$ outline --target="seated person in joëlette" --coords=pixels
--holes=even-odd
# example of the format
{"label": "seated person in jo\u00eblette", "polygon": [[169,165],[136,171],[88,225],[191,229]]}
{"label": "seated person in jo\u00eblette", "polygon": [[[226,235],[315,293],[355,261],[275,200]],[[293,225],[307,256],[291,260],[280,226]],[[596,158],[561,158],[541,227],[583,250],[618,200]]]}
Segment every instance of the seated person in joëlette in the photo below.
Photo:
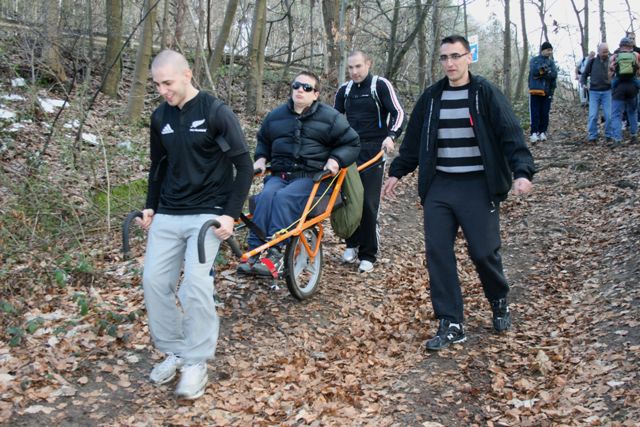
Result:
{"label": "seated person in jo\u00eblette", "polygon": [[[265,170],[268,162],[272,173],[265,178],[263,191],[256,196],[253,221],[269,238],[279,231],[288,227],[301,216],[314,184],[312,176],[323,170],[329,170],[335,175],[340,169],[354,163],[360,151],[359,136],[350,126],[345,117],[330,106],[319,101],[321,82],[317,75],[309,71],[304,71],[297,74],[292,82],[290,99],[270,112],[265,118],[257,135],[254,169]],[[257,256],[238,266],[238,273],[274,276],[283,269],[282,249],[278,245],[270,248],[265,257],[258,261]],[[250,250],[266,243],[251,231],[248,240]]]}

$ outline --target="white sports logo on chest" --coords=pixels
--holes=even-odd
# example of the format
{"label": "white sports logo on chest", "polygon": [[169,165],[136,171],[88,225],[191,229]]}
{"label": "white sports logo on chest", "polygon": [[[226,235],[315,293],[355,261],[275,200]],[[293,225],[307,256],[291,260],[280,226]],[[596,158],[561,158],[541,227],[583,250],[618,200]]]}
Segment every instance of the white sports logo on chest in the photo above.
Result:
{"label": "white sports logo on chest", "polygon": [[193,121],[190,127],[189,131],[192,132],[205,132],[207,131],[206,127],[200,128],[200,126],[205,124],[205,119],[203,119],[199,120]]}

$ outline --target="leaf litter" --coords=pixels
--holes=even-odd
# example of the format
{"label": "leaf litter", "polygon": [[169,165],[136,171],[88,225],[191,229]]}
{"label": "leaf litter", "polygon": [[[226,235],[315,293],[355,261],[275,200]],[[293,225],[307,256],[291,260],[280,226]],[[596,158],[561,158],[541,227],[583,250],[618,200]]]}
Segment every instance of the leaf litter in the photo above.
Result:
{"label": "leaf litter", "polygon": [[[235,276],[235,261],[218,266],[217,292],[225,305],[219,309],[222,325],[216,359],[210,362],[210,382],[203,398],[191,403],[173,399],[173,384],[155,387],[146,380],[151,366],[162,358],[151,346],[138,276],[143,249],[138,239],[133,260],[121,260],[116,231],[106,246],[101,238],[93,242],[101,256],[89,281],[76,281],[37,301],[27,302],[25,320],[36,321],[37,333],[26,335],[17,348],[0,341],[0,421],[19,426],[80,422],[84,425],[308,425],[313,426],[374,425],[378,426],[497,425],[633,425],[640,417],[640,392],[637,375],[640,351],[637,279],[640,271],[639,145],[615,149],[578,143],[584,138],[579,110],[554,105],[552,128],[564,131],[532,148],[539,169],[533,193],[525,198],[512,197],[502,205],[503,260],[512,285],[511,302],[515,326],[503,336],[492,333],[490,311],[461,237],[455,246],[465,299],[467,342],[431,355],[423,351],[424,341],[435,332],[425,267],[420,205],[416,202],[415,174],[405,178],[397,201],[383,201],[381,210],[382,254],[374,272],[360,276],[354,266],[339,262],[343,246],[327,229],[325,265],[320,293],[302,304],[289,296],[285,287],[273,292],[268,283]],[[129,318],[108,332],[100,327],[105,312]],[[79,291],[101,310],[79,311]]]}

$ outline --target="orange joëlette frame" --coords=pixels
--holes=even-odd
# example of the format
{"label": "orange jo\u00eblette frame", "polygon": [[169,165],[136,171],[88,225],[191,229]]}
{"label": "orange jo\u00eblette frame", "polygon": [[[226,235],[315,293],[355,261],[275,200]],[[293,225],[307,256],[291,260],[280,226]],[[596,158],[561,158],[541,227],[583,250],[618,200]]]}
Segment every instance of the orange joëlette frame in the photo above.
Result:
{"label": "orange jo\u00eblette frame", "polygon": [[[333,176],[331,175],[325,175],[319,181],[315,182],[300,219],[295,228],[278,235],[275,238],[252,250],[243,254],[241,258],[241,262],[245,262],[251,257],[259,254],[268,249],[293,236],[298,236],[305,230],[319,223],[319,233],[315,248],[311,248],[305,239],[301,239],[303,244],[311,262],[318,253],[324,232],[321,222],[330,217],[333,207],[338,196],[347,171],[345,167],[338,172],[333,190],[326,208],[323,213],[308,220],[307,217],[313,208],[313,203],[321,182]],[[381,160],[386,154],[382,149],[378,154],[368,161],[357,167],[358,171],[362,171]]]}

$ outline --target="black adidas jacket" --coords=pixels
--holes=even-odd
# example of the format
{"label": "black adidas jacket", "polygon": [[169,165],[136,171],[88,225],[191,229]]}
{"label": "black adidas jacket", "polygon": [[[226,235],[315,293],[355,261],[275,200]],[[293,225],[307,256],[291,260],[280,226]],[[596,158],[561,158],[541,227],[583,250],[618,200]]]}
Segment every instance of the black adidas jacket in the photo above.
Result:
{"label": "black adidas jacket", "polygon": [[249,152],[240,124],[232,111],[210,94],[200,91],[196,96],[185,104],[182,109],[170,106],[165,102],[158,107],[151,116],[150,135],[150,153],[151,163],[146,206],[159,213],[177,215],[206,214],[224,214],[238,218],[252,181],[253,169]]}

